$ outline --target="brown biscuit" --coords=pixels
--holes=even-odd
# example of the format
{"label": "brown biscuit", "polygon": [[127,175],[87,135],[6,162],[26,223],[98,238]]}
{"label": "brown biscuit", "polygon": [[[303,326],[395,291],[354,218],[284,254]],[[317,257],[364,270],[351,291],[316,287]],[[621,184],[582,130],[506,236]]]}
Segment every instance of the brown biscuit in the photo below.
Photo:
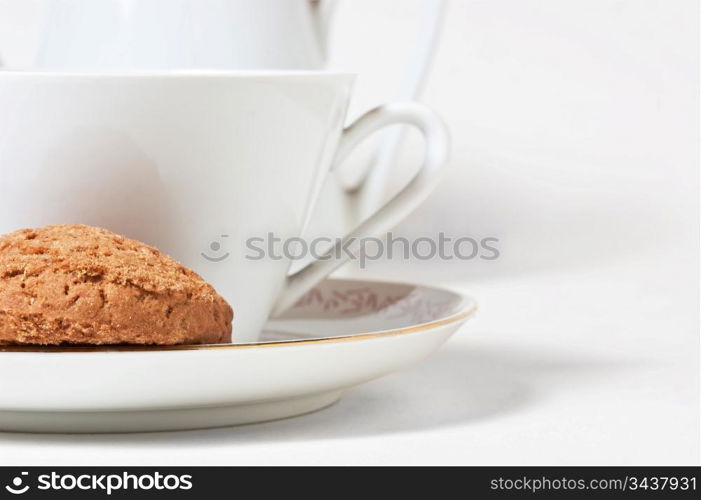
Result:
{"label": "brown biscuit", "polygon": [[163,345],[231,342],[233,311],[226,301],[197,274],[154,248],[103,229],[78,225],[58,225],[34,229],[26,229],[0,236],[0,344],[148,344]]}

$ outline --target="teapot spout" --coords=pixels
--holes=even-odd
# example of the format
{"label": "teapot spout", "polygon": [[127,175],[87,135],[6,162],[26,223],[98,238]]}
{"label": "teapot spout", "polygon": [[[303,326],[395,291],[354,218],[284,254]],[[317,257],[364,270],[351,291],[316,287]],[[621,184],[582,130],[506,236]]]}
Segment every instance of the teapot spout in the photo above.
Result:
{"label": "teapot spout", "polygon": [[315,30],[320,51],[325,59],[328,55],[328,42],[331,18],[336,4],[336,0],[309,0],[309,5],[313,26]]}

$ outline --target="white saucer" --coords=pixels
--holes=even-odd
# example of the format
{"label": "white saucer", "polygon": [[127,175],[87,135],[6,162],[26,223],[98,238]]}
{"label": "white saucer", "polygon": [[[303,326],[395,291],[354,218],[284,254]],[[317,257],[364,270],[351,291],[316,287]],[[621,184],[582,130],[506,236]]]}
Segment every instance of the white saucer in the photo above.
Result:
{"label": "white saucer", "polygon": [[305,296],[298,305],[283,316],[269,322],[262,343],[168,347],[52,348],[3,347],[0,351],[0,430],[36,432],[126,432],[176,430],[234,425],[277,419],[302,414],[323,408],[338,400],[345,389],[412,365],[437,349],[477,308],[472,299],[447,290],[423,286],[393,283],[329,279]]}

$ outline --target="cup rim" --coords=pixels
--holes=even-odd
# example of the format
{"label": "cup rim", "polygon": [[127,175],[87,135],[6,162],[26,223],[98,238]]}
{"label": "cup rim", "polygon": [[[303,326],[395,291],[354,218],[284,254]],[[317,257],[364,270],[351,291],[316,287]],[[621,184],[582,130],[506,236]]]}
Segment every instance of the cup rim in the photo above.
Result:
{"label": "cup rim", "polygon": [[85,70],[20,69],[0,68],[0,78],[7,77],[67,78],[124,79],[139,79],[148,78],[171,79],[226,78],[277,78],[281,77],[294,78],[356,79],[357,73],[342,71],[314,70],[237,70],[215,69],[179,69],[147,70],[109,70],[105,71]]}

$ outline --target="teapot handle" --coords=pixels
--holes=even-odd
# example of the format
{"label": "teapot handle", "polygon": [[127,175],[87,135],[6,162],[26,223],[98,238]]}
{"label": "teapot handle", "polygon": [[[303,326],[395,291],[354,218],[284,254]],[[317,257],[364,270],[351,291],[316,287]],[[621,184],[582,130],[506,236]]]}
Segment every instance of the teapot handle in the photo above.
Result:
{"label": "teapot handle", "polygon": [[[424,0],[425,5],[422,17],[422,25],[418,32],[414,43],[410,48],[412,53],[411,62],[405,70],[400,86],[391,97],[390,101],[414,101],[418,99],[423,88],[438,41],[448,0]],[[383,132],[377,149],[369,162],[351,175],[352,179],[344,181],[345,187],[350,190],[357,190],[364,184],[368,175],[372,175],[372,181],[368,187],[367,202],[376,206],[381,203],[384,191],[389,182],[390,168],[397,155],[406,127],[399,127]],[[322,54],[328,55],[329,29],[332,16],[338,0],[309,0]]]}

